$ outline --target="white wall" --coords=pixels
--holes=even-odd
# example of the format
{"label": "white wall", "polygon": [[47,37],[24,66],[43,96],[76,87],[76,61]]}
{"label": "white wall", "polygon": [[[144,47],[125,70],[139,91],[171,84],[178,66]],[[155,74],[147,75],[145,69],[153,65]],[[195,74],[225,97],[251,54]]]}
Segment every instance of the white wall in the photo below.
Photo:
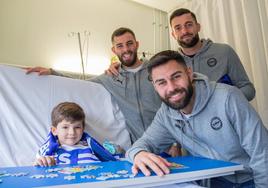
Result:
{"label": "white wall", "polygon": [[[136,34],[137,40],[140,40],[140,52],[144,51],[152,53],[168,48],[169,46],[167,23],[167,14],[128,0],[0,0],[0,63],[24,65],[25,66],[40,66],[51,67],[68,71],[77,72],[81,70],[78,42],[76,35],[72,37],[68,36],[71,32],[81,32],[82,40],[82,44],[86,38],[84,34],[85,30],[90,31],[88,51],[88,58],[87,73],[94,74],[101,74],[108,66],[112,54],[110,50],[111,46],[110,37],[114,30],[122,26],[131,28]],[[84,48],[84,56],[86,53],[86,45]]]}

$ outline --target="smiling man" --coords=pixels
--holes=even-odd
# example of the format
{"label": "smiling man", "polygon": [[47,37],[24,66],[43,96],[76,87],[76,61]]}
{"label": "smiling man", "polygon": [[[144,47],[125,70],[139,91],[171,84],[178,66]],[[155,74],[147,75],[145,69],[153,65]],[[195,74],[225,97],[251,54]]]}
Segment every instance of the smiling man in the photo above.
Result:
{"label": "smiling man", "polygon": [[150,175],[150,169],[160,176],[169,173],[169,163],[164,159],[156,155],[161,152],[169,144],[177,141],[192,155],[228,161],[243,164],[246,169],[238,172],[234,175],[213,179],[211,183],[212,187],[255,187],[268,187],[268,133],[257,113],[241,92],[235,87],[224,84],[209,81],[207,77],[201,74],[192,72],[191,68],[188,68],[182,56],[178,52],[172,51],[163,51],[152,57],[148,66],[149,77],[159,95],[164,103],[158,111],[152,123],[141,138],[127,151],[127,157],[134,163],[132,169],[134,175],[140,170],[146,175]]}
{"label": "smiling man", "polygon": [[[255,89],[253,85],[250,81],[244,68],[238,56],[234,50],[230,46],[226,44],[215,43],[208,39],[200,39],[199,34],[201,27],[200,23],[198,23],[197,19],[194,13],[187,9],[183,8],[175,10],[171,15],[170,18],[170,25],[172,29],[171,33],[174,38],[178,43],[180,47],[179,51],[183,57],[187,64],[187,66],[191,67],[194,72],[198,72],[203,74],[207,76],[211,81],[215,81],[228,84],[233,85],[240,89],[248,100],[252,100],[255,96]],[[208,24],[206,27],[210,27]]]}
{"label": "smiling man", "polygon": [[[119,67],[119,75],[110,76],[105,74],[100,75],[89,80],[103,85],[111,95],[114,100],[116,101],[126,120],[126,127],[130,135],[132,144],[140,137],[151,123],[157,111],[160,107],[161,101],[154,89],[152,84],[148,81],[147,62],[140,61],[137,55],[139,44],[133,31],[128,28],[120,27],[113,32],[111,36],[112,50],[117,56],[121,63]],[[41,67],[35,67],[33,68],[28,68],[26,73],[37,72],[41,75],[47,75],[52,74],[60,76],[65,76],[53,70]]]}
{"label": "smiling man", "polygon": [[135,35],[131,30],[123,29],[121,27],[121,29],[122,35],[119,35],[119,32],[117,32],[113,33],[112,38],[112,43],[113,45],[112,50],[117,56],[124,67],[128,69],[132,69],[136,68],[142,64],[142,62],[138,59],[137,55],[137,51],[139,46],[139,42],[137,41],[136,40]]}
{"label": "smiling man", "polygon": [[130,134],[132,143],[134,143],[137,139],[141,137],[144,132],[151,123],[157,110],[160,108],[161,102],[160,98],[154,90],[152,84],[148,81],[147,62],[142,62],[137,56],[137,52],[139,47],[139,43],[136,39],[134,32],[128,28],[121,27],[114,31],[111,37],[112,46],[112,50],[117,56],[121,63],[119,67],[119,74],[115,76],[111,76],[104,74],[91,79],[91,81],[97,82],[103,85],[111,94],[119,106],[123,114],[126,119],[126,125],[128,130]]}

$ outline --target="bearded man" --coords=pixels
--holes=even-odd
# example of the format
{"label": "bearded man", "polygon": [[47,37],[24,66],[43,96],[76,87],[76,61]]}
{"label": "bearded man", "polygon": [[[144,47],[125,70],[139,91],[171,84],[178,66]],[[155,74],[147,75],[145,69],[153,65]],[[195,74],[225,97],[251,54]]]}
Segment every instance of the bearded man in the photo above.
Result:
{"label": "bearded man", "polygon": [[211,187],[219,188],[234,187],[253,187],[264,188],[268,187],[268,132],[257,113],[239,89],[235,87],[220,83],[210,82],[206,76],[199,73],[193,73],[191,69],[186,64],[179,52],[167,50],[159,53],[152,57],[148,66],[149,77],[155,89],[164,103],[158,111],[152,123],[141,138],[128,150],[126,155],[129,160],[133,162],[132,172],[136,175],[139,169],[147,176],[151,174],[150,169],[160,176],[169,173],[169,169],[170,163],[156,154],[161,153],[166,147],[172,143],[177,142],[193,156],[201,156],[213,159],[223,160],[243,164],[244,170],[238,171],[233,175],[225,176],[221,178],[214,178],[211,183]]}
{"label": "bearded man", "polygon": [[225,44],[215,43],[208,39],[199,39],[199,32],[202,26],[198,22],[196,17],[194,13],[189,10],[184,8],[181,8],[176,10],[171,14],[170,19],[170,25],[172,29],[171,33],[173,37],[178,43],[180,47],[179,51],[183,57],[187,64],[194,72],[198,72],[203,74],[207,76],[209,80],[236,86],[236,87],[240,89],[247,99],[250,101],[255,97],[255,90],[254,86],[250,81],[244,68],[238,56],[231,46]]}

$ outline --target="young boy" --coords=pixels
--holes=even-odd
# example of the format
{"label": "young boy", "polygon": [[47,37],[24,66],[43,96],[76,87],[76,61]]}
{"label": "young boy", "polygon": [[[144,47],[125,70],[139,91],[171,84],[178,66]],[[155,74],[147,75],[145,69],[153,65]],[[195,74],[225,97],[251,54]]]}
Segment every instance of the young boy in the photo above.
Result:
{"label": "young boy", "polygon": [[[68,102],[64,102],[59,104],[53,109],[52,114],[52,123],[51,132],[49,133],[47,141],[42,145],[38,152],[34,165],[45,166],[50,166],[58,164],[77,164],[110,160],[114,161],[117,159],[94,139],[84,132],[85,120],[85,115],[82,108],[75,103]],[[197,188],[201,187],[192,183],[183,183],[179,184],[168,185],[171,188]],[[106,143],[109,150],[113,150],[110,144]],[[157,186],[153,188],[162,188],[167,186]]]}
{"label": "young boy", "polygon": [[45,166],[50,166],[58,164],[77,164],[93,162],[108,161],[114,161],[117,159],[110,153],[93,138],[88,134],[84,132],[85,122],[85,114],[83,110],[80,106],[75,103],[69,102],[64,102],[59,104],[53,109],[51,117],[52,123],[51,130],[46,141],[40,148],[37,155],[35,160],[34,165]]}

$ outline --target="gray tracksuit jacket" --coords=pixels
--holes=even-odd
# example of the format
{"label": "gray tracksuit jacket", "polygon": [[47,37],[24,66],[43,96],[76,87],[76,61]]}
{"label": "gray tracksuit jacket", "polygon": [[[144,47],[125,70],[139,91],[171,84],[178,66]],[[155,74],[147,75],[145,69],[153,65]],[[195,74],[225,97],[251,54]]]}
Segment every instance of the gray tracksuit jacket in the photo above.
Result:
{"label": "gray tracksuit jacket", "polygon": [[158,95],[155,91],[152,85],[148,79],[147,64],[148,63],[144,62],[141,69],[135,73],[124,70],[120,66],[119,71],[119,77],[112,77],[104,74],[96,77],[90,80],[101,84],[111,93],[112,97],[117,103],[124,116],[126,119],[126,127],[130,134],[131,140],[133,144],[137,139],[141,137],[147,128],[151,123],[157,111],[161,105],[161,101]]}
{"label": "gray tracksuit jacket", "polygon": [[235,87],[224,84],[209,82],[206,76],[195,73],[194,83],[195,89],[195,102],[192,113],[187,117],[176,110],[172,109],[163,103],[161,107],[158,111],[151,125],[146,131],[144,135],[127,151],[127,156],[130,161],[133,161],[134,156],[139,152],[143,150],[158,153],[162,152],[172,143],[177,141],[194,156],[200,156],[239,163],[244,165],[245,170],[238,172],[234,175],[224,177],[233,182],[241,183],[253,178],[257,187],[268,188],[268,133],[259,116],[240,91]]}
{"label": "gray tracksuit jacket", "polygon": [[194,72],[198,72],[208,76],[209,80],[219,82],[224,75],[228,75],[230,79],[231,84],[235,86],[240,89],[249,101],[255,97],[255,89],[252,83],[250,82],[246,72],[238,56],[234,50],[230,46],[226,44],[214,43],[210,40],[202,39],[202,48],[196,53],[194,57],[189,57],[181,53],[183,56],[188,66],[192,68]]}
{"label": "gray tracksuit jacket", "polygon": [[[119,76],[109,76],[105,74],[100,75],[90,79],[87,81],[90,81],[101,84],[106,88],[111,95],[114,100],[116,101],[126,120],[126,127],[130,135],[131,141],[133,143],[139,138],[141,137],[147,128],[151,123],[157,111],[161,105],[161,100],[155,90],[152,84],[148,79],[148,73],[147,69],[148,61],[142,63],[143,64],[141,69],[135,73],[127,71],[120,67],[118,71],[119,71]],[[59,76],[70,77],[70,76],[54,70],[52,70],[52,74]]]}

